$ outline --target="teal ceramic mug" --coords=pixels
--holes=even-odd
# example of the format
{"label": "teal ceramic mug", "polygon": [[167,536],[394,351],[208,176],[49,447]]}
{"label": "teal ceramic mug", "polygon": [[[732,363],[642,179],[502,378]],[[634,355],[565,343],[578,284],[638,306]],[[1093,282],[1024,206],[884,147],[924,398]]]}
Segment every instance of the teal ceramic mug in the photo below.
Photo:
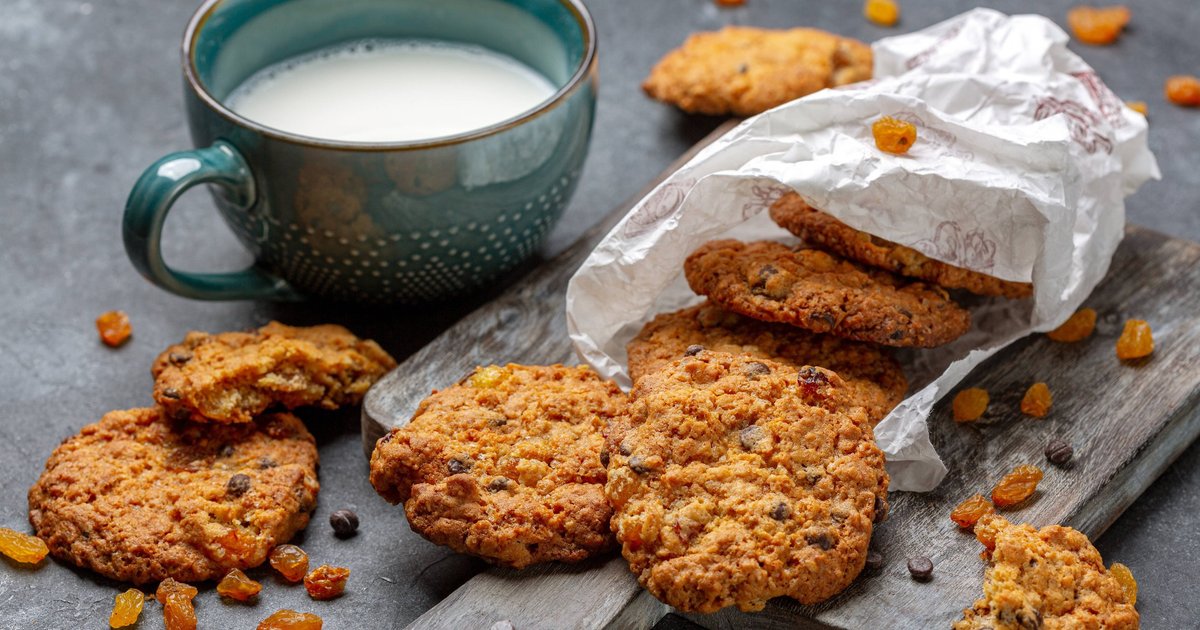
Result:
{"label": "teal ceramic mug", "polygon": [[[591,18],[579,0],[208,0],[193,16],[183,38],[183,62],[187,111],[195,149],[168,155],[149,167],[134,186],[126,206],[123,229],[126,250],[136,269],[155,284],[176,294],[199,299],[300,299],[312,296],[339,300],[377,302],[421,302],[450,297],[480,286],[533,253],[562,212],[575,187],[587,149],[594,113],[596,85],[596,37]],[[316,50],[362,39],[428,39],[478,45],[510,56],[543,74],[558,90],[535,109],[498,124],[453,136],[421,141],[385,143],[344,142],[301,136],[266,127],[233,112],[221,102],[241,83],[260,69]],[[161,231],[171,205],[188,187],[208,183],[222,218],[255,257],[255,266],[233,273],[192,273],[169,268],[161,257]]]}

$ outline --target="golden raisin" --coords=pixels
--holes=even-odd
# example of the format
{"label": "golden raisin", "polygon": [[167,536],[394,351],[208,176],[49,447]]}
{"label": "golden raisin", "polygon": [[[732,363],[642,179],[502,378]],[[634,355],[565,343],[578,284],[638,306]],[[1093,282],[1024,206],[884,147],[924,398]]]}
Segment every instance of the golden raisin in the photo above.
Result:
{"label": "golden raisin", "polygon": [[314,614],[299,612],[287,609],[280,609],[258,624],[257,630],[321,630],[323,623],[321,618]]}
{"label": "golden raisin", "polygon": [[974,532],[978,541],[983,544],[987,551],[989,552],[995,548],[997,534],[1002,527],[1007,524],[1006,520],[993,514],[985,514],[979,518],[974,528]]}
{"label": "golden raisin", "polygon": [[1127,7],[1119,5],[1108,7],[1077,6],[1069,10],[1067,14],[1067,21],[1076,38],[1085,43],[1093,45],[1105,45],[1113,43],[1130,20],[1131,14]]}
{"label": "golden raisin", "polygon": [[968,388],[959,392],[952,401],[952,409],[954,420],[958,422],[969,422],[977,420],[983,415],[987,408],[989,401],[989,397],[986,390],[979,388]]}
{"label": "golden raisin", "polygon": [[321,630],[323,623],[321,618],[315,614],[298,612],[290,609],[281,609],[259,623],[256,630]]}
{"label": "golden raisin", "polygon": [[1129,101],[1125,103],[1128,108],[1145,116],[1148,114],[1148,105],[1143,101]]}
{"label": "golden raisin", "polygon": [[1054,341],[1061,342],[1077,342],[1087,338],[1091,335],[1095,327],[1097,316],[1096,310],[1090,308],[1082,308],[1076,312],[1062,324],[1055,329],[1046,333],[1047,337]]}
{"label": "golden raisin", "polygon": [[1121,586],[1125,594],[1127,602],[1131,605],[1136,605],[1138,587],[1133,575],[1128,567],[1120,563],[1114,563],[1109,567],[1109,572],[1118,582]]}
{"label": "golden raisin", "polygon": [[875,24],[888,27],[893,26],[898,22],[900,14],[900,8],[896,0],[866,0],[863,11],[866,19]]}
{"label": "golden raisin", "polygon": [[1116,344],[1116,353],[1119,359],[1125,360],[1142,358],[1149,355],[1153,352],[1154,346],[1151,329],[1148,323],[1142,320],[1129,320],[1125,323],[1123,331]]}
{"label": "golden raisin", "polygon": [[1168,101],[1181,106],[1196,107],[1200,106],[1200,78],[1193,76],[1177,75],[1168,78],[1164,87],[1165,95]]}
{"label": "golden raisin", "polygon": [[239,601],[247,601],[256,596],[262,590],[262,585],[258,582],[251,579],[241,570],[234,568],[228,572],[215,588],[219,594]]}
{"label": "golden raisin", "polygon": [[1023,414],[1038,418],[1042,418],[1046,416],[1052,404],[1052,395],[1046,383],[1042,382],[1036,382],[1027,390],[1021,402],[1020,407]]}
{"label": "golden raisin", "polygon": [[994,508],[990,501],[980,494],[976,494],[957,505],[951,512],[950,517],[959,527],[966,528],[973,527],[983,515],[994,513]]}
{"label": "golden raisin", "polygon": [[1029,498],[1036,490],[1038,484],[1043,477],[1043,472],[1035,466],[1027,465],[1019,465],[1001,479],[992,490],[992,502],[998,507],[1008,507],[1019,504]]}
{"label": "golden raisin", "polygon": [[109,623],[111,628],[120,628],[135,624],[138,620],[143,609],[145,598],[145,594],[135,588],[131,588],[126,591],[116,595],[113,609],[110,615]]}
{"label": "golden raisin", "polygon": [[308,569],[309,560],[307,554],[300,548],[294,545],[286,544],[275,547],[269,555],[269,564],[286,579],[291,582],[298,582],[303,579]]}
{"label": "golden raisin", "polygon": [[11,529],[0,527],[0,552],[12,559],[21,563],[36,564],[46,557],[48,553],[48,548],[42,540],[34,536],[18,532]]}
{"label": "golden raisin", "polygon": [[482,367],[477,369],[470,379],[470,384],[472,387],[484,389],[496,387],[509,375],[506,369],[499,366],[491,365],[493,366]]}
{"label": "golden raisin", "polygon": [[916,126],[911,123],[886,116],[876,121],[872,126],[872,131],[877,148],[883,151],[899,155],[907,153],[917,138]]}
{"label": "golden raisin", "polygon": [[170,577],[161,582],[156,592],[156,600],[162,605],[165,626],[165,630],[196,630],[197,622],[192,601],[197,594],[197,588],[178,582]]}
{"label": "golden raisin", "polygon": [[305,587],[310,597],[317,600],[325,600],[339,597],[344,591],[346,582],[350,574],[349,569],[338,567],[332,567],[328,565],[322,565],[305,576],[304,581]]}
{"label": "golden raisin", "polygon": [[128,316],[123,311],[109,311],[100,315],[95,322],[102,342],[110,347],[118,347],[127,341],[133,332]]}

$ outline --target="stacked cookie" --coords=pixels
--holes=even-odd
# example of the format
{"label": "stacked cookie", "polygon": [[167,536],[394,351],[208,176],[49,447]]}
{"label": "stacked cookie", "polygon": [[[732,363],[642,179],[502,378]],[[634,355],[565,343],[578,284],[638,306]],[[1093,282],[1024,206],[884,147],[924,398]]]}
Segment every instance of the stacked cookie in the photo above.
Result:
{"label": "stacked cookie", "polygon": [[773,597],[788,596],[807,604],[822,602],[847,587],[864,567],[874,524],[886,517],[888,476],[872,430],[904,397],[908,383],[888,346],[930,347],[951,341],[970,328],[970,315],[939,285],[1019,297],[1029,289],[926,259],[914,251],[857,233],[788,195],[771,210],[777,221],[823,249],[794,249],[778,243],[711,242],[694,252],[684,265],[687,279],[709,302],[654,318],[628,345],[629,371],[635,383],[629,397],[586,367],[504,365],[480,367],[460,381],[424,399],[409,422],[380,438],[371,458],[371,482],[381,497],[403,506],[412,529],[434,542],[515,569],[546,561],[578,562],[619,544],[639,582],[661,600],[683,611],[711,612],[729,606],[758,611]]}
{"label": "stacked cookie", "polygon": [[183,583],[219,579],[232,569],[248,569],[262,564],[273,547],[286,541],[307,525],[318,490],[316,441],[297,417],[274,409],[314,405],[329,408],[358,403],[368,386],[396,364],[375,342],[360,340],[339,326],[295,328],[273,323],[250,333],[189,334],[183,342],[164,351],[154,363],[156,407],[111,412],[62,443],[49,457],[44,471],[29,493],[30,522],[55,556],[116,580],[140,584],[173,578]]}
{"label": "stacked cookie", "polygon": [[821,602],[847,587],[864,565],[874,523],[886,517],[887,474],[871,429],[903,399],[908,383],[888,347],[931,347],[950,342],[970,329],[970,314],[951,299],[948,289],[1012,297],[1028,296],[1030,288],[931,260],[915,251],[853,230],[789,193],[771,207],[773,220],[805,240],[806,249],[770,242],[713,241],[700,247],[684,263],[688,284],[709,302],[653,318],[628,345],[629,373],[635,383],[626,422],[611,425],[608,445],[613,452],[606,489],[614,510],[613,530],[641,583],[661,599],[682,610],[709,612],[731,605],[757,611],[771,597],[788,596],[806,604]]}
{"label": "stacked cookie", "polygon": [[626,412],[625,396],[615,384],[603,380],[587,367],[509,365],[480,367],[458,383],[430,395],[419,405],[410,422],[379,439],[370,461],[370,481],[378,493],[391,503],[402,503],[412,529],[432,541],[503,566],[518,568],[545,561],[576,562],[611,548],[613,539],[608,526],[611,511],[602,492],[606,477],[602,430]]}

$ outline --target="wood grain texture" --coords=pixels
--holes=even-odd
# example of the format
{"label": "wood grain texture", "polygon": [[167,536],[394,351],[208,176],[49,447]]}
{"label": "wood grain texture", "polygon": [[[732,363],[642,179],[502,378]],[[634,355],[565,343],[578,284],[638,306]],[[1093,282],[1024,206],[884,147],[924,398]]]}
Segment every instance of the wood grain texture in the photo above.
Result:
{"label": "wood grain texture", "polygon": [[[988,494],[993,484],[1016,464],[1033,463],[1047,472],[1033,499],[1004,513],[1009,519],[1039,526],[1063,522],[1096,537],[1200,434],[1200,245],[1131,226],[1106,279],[1087,302],[1101,314],[1093,338],[1076,344],[1059,344],[1037,335],[1018,342],[976,369],[962,385],[988,388],[993,400],[982,421],[958,426],[950,419],[948,397],[930,418],[931,436],[951,471],[937,490],[926,494],[893,493],[891,518],[876,529],[873,545],[886,558],[883,570],[862,576],[846,591],[819,606],[802,606],[789,599],[774,600],[762,613],[748,614],[729,609],[713,615],[687,615],[693,621],[709,628],[883,627],[904,629],[947,628],[980,595],[984,564],[978,557],[980,545],[947,518],[954,504],[976,492]],[[541,268],[491,304],[468,316],[388,376],[369,393],[363,407],[364,448],[369,449],[386,428],[405,423],[420,399],[483,363],[549,363],[574,359],[561,309],[567,281],[597,241],[628,208],[626,203],[560,257]],[[506,619],[516,628],[634,628],[651,626],[665,609],[639,589],[620,557],[597,562],[592,570],[556,565],[520,572],[493,569],[477,576],[413,624],[414,628],[485,627]],[[1148,361],[1124,364],[1115,358],[1114,343],[1126,318],[1147,319],[1155,331],[1156,351]],[[1026,388],[1035,381],[1046,381],[1054,394],[1054,407],[1044,420],[1022,417],[1018,404]],[[1048,465],[1041,452],[1052,438],[1067,439],[1077,451],[1074,463],[1064,470]],[[935,564],[935,578],[926,584],[912,581],[905,566],[907,556],[928,555]]]}

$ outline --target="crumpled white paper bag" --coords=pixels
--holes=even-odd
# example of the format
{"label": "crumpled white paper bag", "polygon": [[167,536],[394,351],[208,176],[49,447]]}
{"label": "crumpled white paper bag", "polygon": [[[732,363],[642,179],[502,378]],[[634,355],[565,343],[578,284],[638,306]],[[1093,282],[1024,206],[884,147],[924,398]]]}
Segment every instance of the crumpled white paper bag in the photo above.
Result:
{"label": "crumpled white paper bag", "polygon": [[[932,405],[983,360],[1020,337],[1057,326],[1076,310],[1105,274],[1124,229],[1124,197],[1160,172],[1147,146],[1145,117],[1127,108],[1067,46],[1068,36],[1047,18],[1031,15],[1010,16],[979,8],[919,32],[885,39],[874,44],[876,79],[802,98],[750,119],[710,145],[640,201],[600,243],[571,280],[566,301],[568,328],[576,349],[599,373],[628,387],[625,345],[652,316],[700,301],[683,280],[682,263],[689,253],[706,241],[723,238],[796,240],[770,221],[765,210],[787,190],[796,190],[813,205],[855,228],[913,248],[929,257],[1009,280],[1034,282],[1034,296],[1028,300],[982,299],[971,306],[973,329],[955,342],[936,349],[905,351],[900,355],[914,392],[875,428],[877,442],[886,454],[893,490],[927,491],[936,487],[947,471],[929,440],[928,418]],[[893,156],[875,148],[870,125],[884,114],[915,123],[919,137],[906,156]]]}

